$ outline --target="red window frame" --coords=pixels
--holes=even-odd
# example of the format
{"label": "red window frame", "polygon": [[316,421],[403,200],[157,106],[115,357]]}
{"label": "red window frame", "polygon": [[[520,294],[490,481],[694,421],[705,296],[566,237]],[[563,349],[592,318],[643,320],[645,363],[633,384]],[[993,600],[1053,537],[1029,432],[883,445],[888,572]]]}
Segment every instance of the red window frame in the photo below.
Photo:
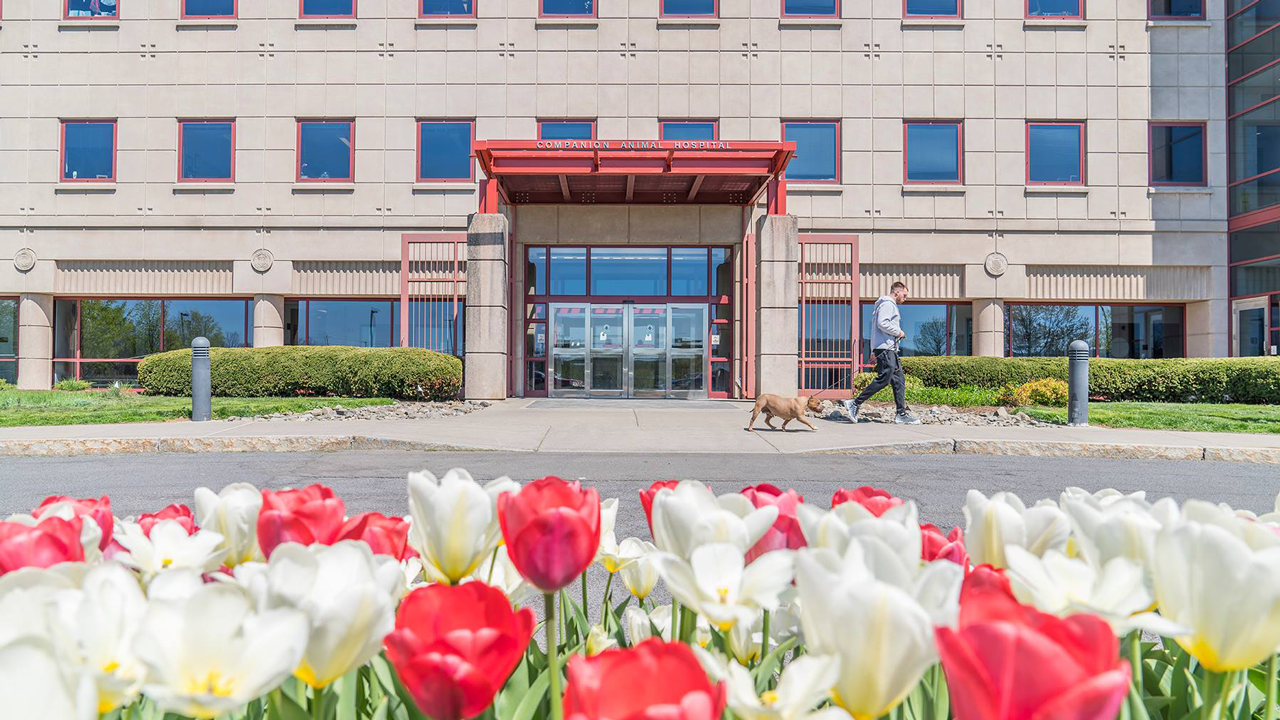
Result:
{"label": "red window frame", "polygon": [[[1113,307],[1144,307],[1181,308],[1183,313],[1183,328],[1180,358],[1186,358],[1187,331],[1186,324],[1187,303],[1150,301],[1146,302],[1069,302],[1039,301],[1006,302],[1002,321],[1005,331],[1005,335],[1003,352],[1005,357],[1013,357],[1012,352],[1013,334],[1011,327],[1010,309],[1018,306],[1089,307],[1094,310],[1094,340],[1090,343],[1091,351],[1090,357],[1099,357],[1100,317],[1100,308],[1104,306]],[[1021,357],[1038,357],[1036,356],[1017,356]]]}
{"label": "red window frame", "polygon": [[[1087,152],[1086,123],[1082,121],[1029,121],[1025,122],[1024,147],[1025,180],[1027,186],[1082,186],[1087,184]],[[1030,177],[1030,161],[1031,157],[1030,130],[1034,126],[1075,126],[1079,128],[1080,136],[1080,179],[1076,181],[1032,181]]]}
{"label": "red window frame", "polygon": [[1153,11],[1152,6],[1155,0],[1148,0],[1148,19],[1153,20],[1202,20],[1206,19],[1206,4],[1205,0],[1199,0],[1200,12],[1195,15],[1161,15],[1157,14]]}
{"label": "red window frame", "polygon": [[14,304],[14,331],[13,344],[14,358],[6,358],[0,357],[0,364],[7,363],[13,363],[15,368],[15,380],[19,379],[17,371],[21,368],[19,361],[21,350],[21,324],[20,320],[21,304],[21,298],[17,296],[4,296],[0,295],[0,302],[13,300]]}
{"label": "red window frame", "polygon": [[[417,119],[416,126],[415,171],[416,182],[443,182],[474,183],[476,176],[476,167],[474,151],[475,133],[475,121],[471,119],[436,119]],[[420,176],[421,170],[422,136],[421,131],[423,124],[442,124],[444,123],[456,124],[461,123],[467,123],[470,127],[470,133],[469,168],[470,172],[468,178],[436,178]]]}
{"label": "red window frame", "polygon": [[[1148,134],[1148,162],[1149,184],[1154,187],[1203,187],[1207,186],[1208,163],[1207,150],[1208,139],[1207,122],[1187,122],[1149,121]],[[1201,129],[1201,153],[1202,163],[1201,167],[1202,175],[1200,181],[1194,182],[1154,181],[1154,130],[1159,127],[1195,127]]]}
{"label": "red window frame", "polygon": [[[60,137],[58,183],[115,183],[118,173],[118,119],[87,119],[67,120],[60,120]],[[112,124],[112,175],[108,178],[65,178],[65,159],[66,145],[65,140],[66,128],[67,124]]]}
{"label": "red window frame", "polygon": [[592,12],[588,14],[553,14],[544,12],[545,0],[538,0],[538,18],[557,19],[576,19],[574,18],[589,19],[598,18],[599,14],[599,4],[601,0],[592,0]]}
{"label": "red window frame", "polygon": [[908,14],[908,4],[911,0],[902,0],[902,17],[905,19],[958,19],[964,17],[963,6],[963,0],[954,0],[956,7],[956,12],[948,14],[931,14],[927,15],[921,14]]}
{"label": "red window frame", "polygon": [[788,13],[786,10],[786,4],[787,0],[780,0],[780,17],[785,19],[788,18],[841,18],[841,4],[842,0],[834,0],[834,5],[833,12],[820,14],[804,14]]}
{"label": "red window frame", "polygon": [[186,13],[186,7],[188,0],[179,0],[180,4],[180,19],[185,20],[193,19],[196,20],[231,20],[238,19],[238,8],[239,0],[232,0],[233,6],[233,11],[231,15],[194,15]]}
{"label": "red window frame", "polygon": [[388,347],[400,347],[400,338],[396,331],[396,326],[400,319],[395,303],[403,302],[401,297],[370,296],[348,296],[319,297],[309,296],[284,296],[284,303],[297,302],[299,310],[299,337],[301,344],[292,346],[305,346],[310,347],[309,311],[308,304],[313,301],[322,302],[343,302],[386,303],[389,309],[390,331],[390,338]]}
{"label": "red window frame", "polygon": [[659,140],[664,139],[665,129],[667,125],[682,125],[705,124],[712,124],[713,136],[712,140],[719,140],[719,123],[718,119],[672,119],[668,120],[659,120]]}
{"label": "red window frame", "polygon": [[[354,119],[298,119],[296,125],[296,165],[295,182],[302,183],[353,183],[355,179],[355,144],[354,137],[355,123]],[[301,155],[301,132],[303,124],[337,124],[346,122],[350,127],[350,135],[351,141],[349,150],[350,164],[349,162],[350,176],[345,178],[311,179],[302,178],[301,173],[302,160]]]}
{"label": "red window frame", "polygon": [[[964,156],[965,152],[964,139],[964,120],[903,120],[903,184],[916,185],[962,185],[964,181]],[[958,171],[956,180],[939,180],[935,181],[923,180],[910,180],[908,173],[909,152],[908,129],[914,125],[954,125],[957,129],[957,151]]]}
{"label": "red window frame", "polygon": [[70,0],[62,0],[63,10],[63,19],[77,21],[119,21],[121,14],[121,5],[125,0],[117,0],[116,11],[115,15],[83,16],[71,16],[69,6]]}
{"label": "red window frame", "polygon": [[1036,15],[1034,16],[1030,14],[1030,0],[1024,0],[1024,19],[1028,20],[1037,21],[1068,20],[1084,20],[1085,0],[1076,0],[1078,10],[1076,15],[1058,15],[1050,16]]}
{"label": "red window frame", "polygon": [[304,6],[305,0],[298,0],[298,19],[355,19],[358,14],[358,0],[351,0],[352,9],[349,14],[323,15],[317,14],[308,14],[304,13]]}
{"label": "red window frame", "polygon": [[818,180],[814,179],[796,179],[784,178],[790,183],[796,183],[808,185],[826,184],[831,185],[842,184],[842,122],[838,119],[781,119],[780,124],[780,139],[787,142],[786,131],[788,125],[806,124],[811,125],[834,125],[835,134],[834,143],[835,165],[835,179]]}
{"label": "red window frame", "polygon": [[416,0],[418,4],[418,17],[421,19],[438,19],[461,18],[477,18],[477,7],[480,0],[473,0],[471,13],[467,14],[429,14],[425,12],[425,6],[431,0]]}
{"label": "red window frame", "polygon": [[597,139],[597,119],[552,119],[544,120],[540,119],[538,122],[538,139],[543,139],[543,127],[548,124],[552,125],[569,124],[589,124],[591,128],[591,137],[587,139],[593,140]]}
{"label": "red window frame", "polygon": [[720,0],[712,0],[713,6],[711,13],[686,14],[682,13],[670,13],[666,12],[665,6],[668,0],[659,0],[659,18],[719,18]]}
{"label": "red window frame", "polygon": [[[234,183],[236,171],[236,122],[234,118],[228,119],[178,119],[178,156],[177,183]],[[230,178],[183,178],[183,165],[184,127],[189,124],[231,124],[231,151]]]}

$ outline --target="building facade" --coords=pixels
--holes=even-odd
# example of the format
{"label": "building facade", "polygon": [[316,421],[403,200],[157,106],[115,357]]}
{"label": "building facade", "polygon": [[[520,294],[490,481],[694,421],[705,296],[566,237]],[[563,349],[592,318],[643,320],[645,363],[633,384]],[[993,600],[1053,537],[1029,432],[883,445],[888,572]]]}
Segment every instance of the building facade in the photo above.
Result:
{"label": "building facade", "polygon": [[1280,160],[1267,146],[1280,12],[1262,0],[992,0],[0,0],[0,376],[32,389],[72,376],[101,383],[134,378],[138,358],[206,336],[219,345],[417,345],[466,356],[468,395],[736,397],[768,391],[847,394],[852,373],[870,357],[863,339],[871,304],[897,279],[910,286],[904,354],[1062,355],[1071,339],[1085,338],[1098,356],[1135,358],[1274,354],[1280,332],[1280,196],[1269,185]]}

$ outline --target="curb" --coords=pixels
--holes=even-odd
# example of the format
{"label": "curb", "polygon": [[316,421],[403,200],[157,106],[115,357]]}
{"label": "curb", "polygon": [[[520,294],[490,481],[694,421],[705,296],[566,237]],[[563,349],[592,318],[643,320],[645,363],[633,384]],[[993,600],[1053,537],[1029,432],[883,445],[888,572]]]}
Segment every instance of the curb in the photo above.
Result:
{"label": "curb", "polygon": [[895,456],[943,454],[1064,458],[1088,458],[1142,460],[1179,460],[1233,462],[1259,464],[1280,464],[1280,449],[1264,448],[1245,448],[1080,442],[1060,441],[978,440],[957,439],[896,443],[814,451],[813,454],[843,455],[891,455]]}
{"label": "curb", "polygon": [[216,452],[328,452],[362,450],[455,451],[482,451],[478,448],[426,442],[389,439],[358,435],[336,436],[257,436],[235,437],[66,439],[42,440],[0,440],[0,457],[63,457],[93,455],[160,453],[190,454]]}

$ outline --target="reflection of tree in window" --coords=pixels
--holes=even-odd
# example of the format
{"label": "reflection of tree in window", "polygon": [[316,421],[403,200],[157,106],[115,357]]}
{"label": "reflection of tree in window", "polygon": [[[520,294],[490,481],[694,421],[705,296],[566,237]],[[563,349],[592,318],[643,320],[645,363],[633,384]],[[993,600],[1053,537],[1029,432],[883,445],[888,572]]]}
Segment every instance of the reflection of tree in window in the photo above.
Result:
{"label": "reflection of tree in window", "polygon": [[159,351],[160,325],[160,301],[95,301],[87,300],[81,302],[80,314],[81,342],[81,358],[138,358]]}
{"label": "reflection of tree in window", "polygon": [[947,344],[947,331],[945,319],[935,317],[920,323],[917,328],[917,335],[911,342],[914,352],[906,352],[905,355],[924,355],[933,356],[946,354]]}
{"label": "reflection of tree in window", "polygon": [[0,359],[14,358],[17,331],[16,316],[16,301],[0,299]]}
{"label": "reflection of tree in window", "polygon": [[195,310],[177,312],[175,317],[171,315],[166,317],[165,346],[169,350],[189,347],[194,338],[202,336],[209,340],[211,346],[216,347],[241,346],[243,343],[238,332],[226,333],[220,325],[218,319],[212,315]]}
{"label": "reflection of tree in window", "polygon": [[1070,343],[1077,339],[1085,340],[1092,346],[1094,342],[1094,307],[1058,306],[1023,306],[1012,306],[1009,310],[1012,354],[1016,356],[1065,356]]}

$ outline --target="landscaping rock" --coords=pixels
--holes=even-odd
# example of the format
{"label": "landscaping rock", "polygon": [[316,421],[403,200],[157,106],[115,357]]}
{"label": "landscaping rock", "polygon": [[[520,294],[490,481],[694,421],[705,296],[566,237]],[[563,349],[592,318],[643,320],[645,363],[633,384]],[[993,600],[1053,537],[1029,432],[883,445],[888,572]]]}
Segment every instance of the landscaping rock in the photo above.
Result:
{"label": "landscaping rock", "polygon": [[[1001,427],[1025,426],[1030,427],[1056,427],[1052,424],[1037,421],[1021,411],[1013,415],[1005,408],[967,408],[957,409],[946,405],[928,406],[909,406],[909,410],[920,418],[922,424],[933,425],[955,425]],[[890,403],[869,403],[860,410],[859,422],[893,423],[897,409]],[[838,422],[847,421],[847,417],[840,403],[824,401],[823,419]]]}
{"label": "landscaping rock", "polygon": [[[348,420],[375,420],[430,419],[462,416],[489,407],[492,403],[488,401],[461,401],[439,402],[401,401],[390,405],[368,406],[349,408],[339,405],[326,408],[317,408],[297,413],[276,413],[255,419],[261,420],[290,422]],[[241,421],[253,418],[226,418],[226,422]]]}

